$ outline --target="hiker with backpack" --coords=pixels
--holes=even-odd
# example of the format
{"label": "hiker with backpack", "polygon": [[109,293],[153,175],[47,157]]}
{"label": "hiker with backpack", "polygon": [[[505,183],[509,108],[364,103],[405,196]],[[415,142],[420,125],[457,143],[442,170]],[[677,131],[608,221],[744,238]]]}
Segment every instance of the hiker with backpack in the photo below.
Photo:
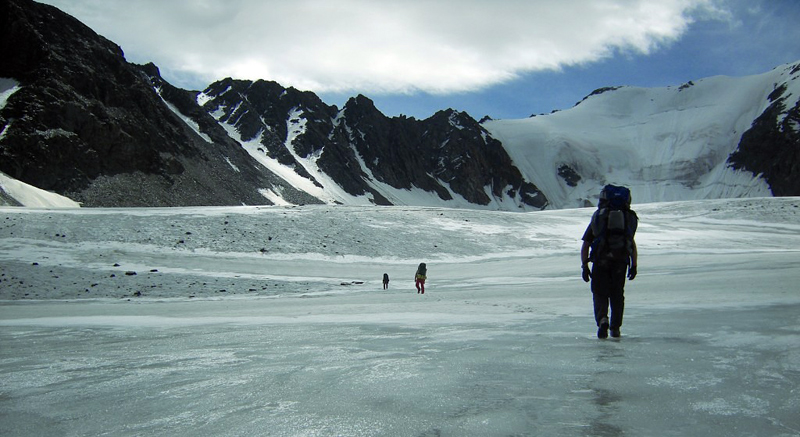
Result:
{"label": "hiker with backpack", "polygon": [[420,294],[424,294],[425,292],[424,286],[426,278],[427,270],[425,263],[420,263],[416,272],[415,277],[415,284],[419,295]]}
{"label": "hiker with backpack", "polygon": [[389,276],[388,273],[384,273],[383,276],[383,288],[384,290],[388,289],[389,280]]}
{"label": "hiker with backpack", "polygon": [[610,332],[612,337],[617,338],[621,336],[620,328],[623,320],[624,304],[624,287],[626,278],[631,281],[636,277],[638,256],[634,237],[638,224],[638,218],[635,212],[630,209],[631,198],[629,188],[610,185],[606,185],[601,192],[598,208],[593,215],[591,221],[582,238],[583,244],[581,249],[582,277],[585,282],[591,282],[591,290],[593,294],[594,314],[598,329],[597,336],[602,339],[607,338]]}

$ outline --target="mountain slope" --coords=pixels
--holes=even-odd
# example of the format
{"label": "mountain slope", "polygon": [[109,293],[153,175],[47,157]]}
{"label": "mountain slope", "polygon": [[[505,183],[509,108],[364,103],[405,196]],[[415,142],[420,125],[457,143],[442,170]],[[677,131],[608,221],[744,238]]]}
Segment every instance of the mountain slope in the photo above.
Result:
{"label": "mountain slope", "polygon": [[507,209],[542,208],[546,203],[546,197],[521,175],[500,143],[494,139],[469,115],[452,110],[442,111],[425,120],[401,117],[387,117],[378,111],[371,100],[363,96],[350,99],[342,110],[325,104],[314,94],[283,87],[274,82],[236,80],[228,78],[210,85],[198,98],[198,102],[259,162],[303,190],[326,202],[334,203],[390,205],[395,204],[418,204],[484,207]]}
{"label": "mountain slope", "polygon": [[296,203],[319,201],[260,169],[237,143],[222,135],[214,138],[195,129],[185,116],[166,103],[156,90],[164,88],[138,66],[126,62],[120,48],[58,9],[26,0],[9,0],[0,3],[0,77],[11,78],[18,84],[0,112],[0,171],[22,182],[66,196],[90,206],[154,206],[259,204],[268,202],[259,190],[281,190]]}
{"label": "mountain slope", "polygon": [[[606,183],[624,184],[632,188],[634,201],[643,202],[771,195],[769,183],[779,178],[792,182],[775,194],[796,195],[799,191],[791,186],[800,179],[797,169],[797,109],[800,96],[800,83],[797,66],[786,65],[761,75],[740,78],[712,77],[676,87],[646,89],[633,87],[610,88],[597,91],[569,110],[523,120],[488,121],[483,124],[491,134],[502,142],[523,174],[545,192],[553,208],[575,207],[594,202],[600,187]],[[784,143],[748,140],[758,123],[760,117],[781,128],[762,130],[788,138]],[[768,164],[757,165],[758,160],[793,166],[789,171],[777,174],[765,171]],[[784,150],[779,157],[768,156],[765,150],[757,149],[746,154],[742,152],[753,149],[750,143],[760,144],[763,149]],[[775,108],[773,92],[775,88],[783,90],[780,108]],[[752,172],[765,175],[757,178]]]}
{"label": "mountain slope", "polygon": [[800,63],[781,68],[781,75],[774,83],[774,91],[768,96],[770,104],[754,122],[751,128],[743,135],[738,148],[730,157],[730,161],[734,168],[747,170],[762,174],[770,185],[774,196],[790,196],[800,194],[800,79]]}

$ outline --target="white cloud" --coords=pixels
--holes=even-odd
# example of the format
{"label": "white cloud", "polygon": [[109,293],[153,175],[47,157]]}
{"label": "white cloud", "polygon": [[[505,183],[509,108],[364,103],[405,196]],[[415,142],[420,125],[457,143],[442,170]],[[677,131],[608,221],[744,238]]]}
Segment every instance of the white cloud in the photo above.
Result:
{"label": "white cloud", "polygon": [[563,0],[557,1],[511,0],[291,0],[184,0],[48,0],[123,47],[131,62],[155,62],[167,78],[197,76],[206,83],[228,76],[237,78],[274,80],[284,85],[321,92],[403,93],[418,91],[445,93],[469,91],[508,81],[523,73],[597,61],[620,51],[646,54],[681,37],[695,16],[720,15],[713,0]]}

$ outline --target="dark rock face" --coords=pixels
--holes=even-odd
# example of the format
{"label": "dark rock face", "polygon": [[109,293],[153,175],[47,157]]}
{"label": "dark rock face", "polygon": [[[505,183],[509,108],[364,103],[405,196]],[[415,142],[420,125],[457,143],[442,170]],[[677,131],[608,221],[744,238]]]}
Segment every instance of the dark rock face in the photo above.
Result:
{"label": "dark rock face", "polygon": [[[346,118],[350,132],[361,133],[352,136],[351,141],[376,179],[397,188],[409,188],[413,186],[436,193],[441,199],[448,200],[452,197],[447,187],[471,203],[484,206],[491,202],[491,196],[499,198],[506,196],[514,198],[518,195],[521,203],[540,208],[546,205],[546,197],[524,179],[498,140],[493,139],[481,125],[466,113],[451,110],[441,111],[423,121],[401,118],[382,120],[371,101],[360,95],[348,103],[345,109]],[[384,125],[381,130],[374,127]]]}
{"label": "dark rock face", "polygon": [[[23,182],[68,196],[89,206],[159,206],[269,204],[257,188],[272,188],[277,179],[268,177],[235,142],[225,138],[224,131],[206,114],[191,107],[191,93],[174,89],[159,81],[154,66],[139,67],[126,62],[120,48],[58,9],[26,0],[10,0],[0,3],[0,54],[4,61],[0,67],[0,77],[10,77],[20,82],[21,88],[8,101],[0,116],[0,127],[6,131],[0,145],[0,170]],[[164,103],[167,98],[174,98],[177,107],[198,118],[199,130],[214,139],[210,143],[193,130]],[[312,197],[300,192],[293,192],[299,202],[317,202]],[[164,100],[154,91],[154,86],[163,86]]]}
{"label": "dark rock face", "polygon": [[567,185],[571,187],[576,187],[578,183],[582,178],[573,168],[566,164],[562,164],[558,169],[557,172],[560,177],[562,177]]}
{"label": "dark rock face", "polygon": [[206,112],[212,113],[222,111],[217,121],[234,126],[241,136],[241,141],[250,141],[261,135],[261,142],[265,155],[276,160],[283,165],[292,166],[297,173],[313,181],[313,177],[299,164],[285,144],[289,133],[288,124],[298,124],[300,119],[290,120],[293,110],[302,111],[308,121],[306,134],[294,142],[294,151],[304,158],[308,157],[323,145],[322,131],[327,123],[321,121],[332,119],[336,113],[336,107],[327,107],[314,93],[302,92],[292,88],[287,89],[274,82],[260,80],[255,82],[228,78],[210,85],[204,92],[211,99],[203,105]]}
{"label": "dark rock face", "polygon": [[[800,133],[797,128],[800,124],[800,101],[788,109],[786,103],[788,97],[786,84],[782,84],[768,97],[772,103],[753,123],[750,129],[743,134],[738,149],[728,158],[733,168],[747,170],[757,174],[761,173],[770,186],[774,196],[800,196]],[[800,80],[800,63],[792,69],[793,80]]]}
{"label": "dark rock face", "polygon": [[139,137],[153,135],[160,137],[174,135],[175,126],[145,126],[144,132],[133,124],[135,119],[142,119],[142,110],[156,108],[155,96],[126,64],[119,47],[97,35],[79,22],[51,7],[30,2],[11,1],[3,3],[2,49],[0,56],[14,60],[0,68],[0,76],[15,78],[21,82],[22,89],[12,96],[3,112],[7,131],[2,146],[2,170],[13,177],[44,189],[65,192],[85,189],[92,180],[103,174],[117,174],[129,169],[150,173],[159,172],[167,175],[182,171],[180,163],[170,159],[162,159],[153,148],[138,147]]}

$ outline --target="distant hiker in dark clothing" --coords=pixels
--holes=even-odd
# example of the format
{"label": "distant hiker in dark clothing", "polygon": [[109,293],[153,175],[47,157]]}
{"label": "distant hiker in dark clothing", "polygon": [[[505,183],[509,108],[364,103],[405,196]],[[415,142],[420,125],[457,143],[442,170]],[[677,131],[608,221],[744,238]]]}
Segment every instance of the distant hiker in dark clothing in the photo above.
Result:
{"label": "distant hiker in dark clothing", "polygon": [[388,273],[384,273],[383,276],[383,288],[384,290],[388,289],[389,280],[389,276]]}
{"label": "distant hiker in dark clothing", "polygon": [[[602,191],[597,211],[593,214],[592,219],[582,238],[583,244],[581,249],[582,277],[585,282],[591,281],[591,289],[593,296],[595,319],[598,327],[597,338],[607,338],[610,331],[612,337],[620,337],[624,308],[624,287],[626,278],[633,281],[637,273],[638,255],[634,237],[638,224],[638,217],[630,207],[631,198],[629,188],[606,185]],[[609,320],[609,304],[611,311]],[[592,263],[591,270],[588,262]]]}
{"label": "distant hiker in dark clothing", "polygon": [[424,294],[425,291],[424,286],[426,278],[427,271],[425,263],[421,263],[419,266],[415,275],[415,282],[418,294]]}

